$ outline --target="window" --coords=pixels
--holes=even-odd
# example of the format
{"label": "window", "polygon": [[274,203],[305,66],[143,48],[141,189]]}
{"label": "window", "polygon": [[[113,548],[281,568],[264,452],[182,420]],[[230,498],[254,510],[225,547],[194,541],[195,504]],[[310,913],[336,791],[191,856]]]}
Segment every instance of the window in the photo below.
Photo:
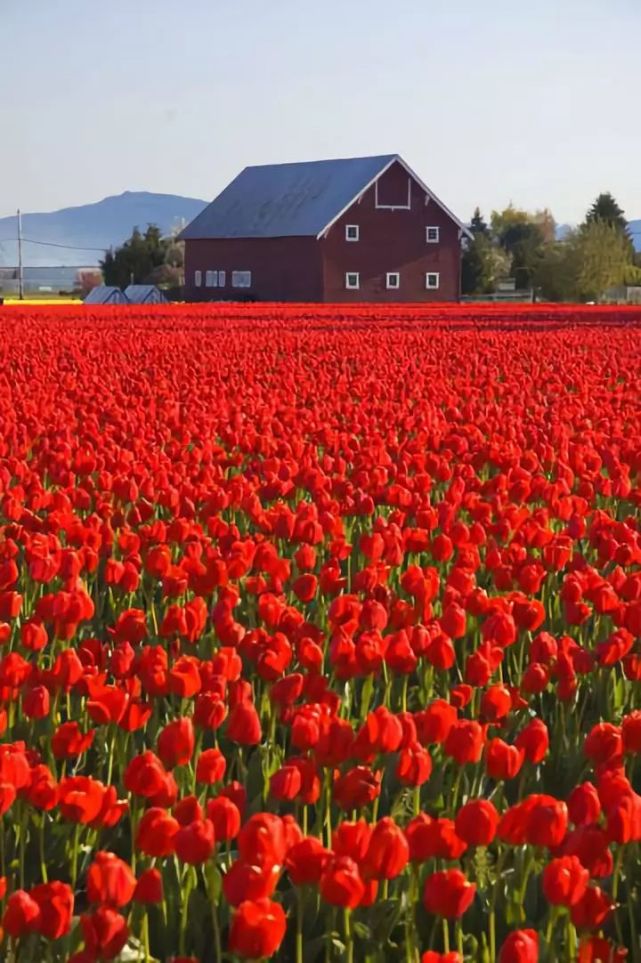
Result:
{"label": "window", "polygon": [[349,290],[358,290],[360,286],[360,278],[359,273],[355,272],[346,272],[345,278],[346,288]]}
{"label": "window", "polygon": [[426,289],[430,289],[434,290],[439,288],[439,283],[440,277],[439,273],[431,272],[426,274]]}
{"label": "window", "polygon": [[202,284],[202,273],[199,269],[194,272],[194,283],[196,287],[200,287]]}
{"label": "window", "polygon": [[439,243],[440,239],[440,228],[437,226],[426,226],[426,243]]}
{"label": "window", "polygon": [[400,289],[400,274],[397,272],[390,272],[386,274],[386,287],[388,290],[393,289]]}
{"label": "window", "polygon": [[345,228],[345,237],[346,241],[354,242],[359,241],[359,225],[348,224]]}
{"label": "window", "polygon": [[232,287],[237,288],[249,288],[251,285],[251,271],[232,271]]}
{"label": "window", "polygon": [[210,271],[212,270],[206,272],[205,283],[207,287],[225,287],[226,271]]}

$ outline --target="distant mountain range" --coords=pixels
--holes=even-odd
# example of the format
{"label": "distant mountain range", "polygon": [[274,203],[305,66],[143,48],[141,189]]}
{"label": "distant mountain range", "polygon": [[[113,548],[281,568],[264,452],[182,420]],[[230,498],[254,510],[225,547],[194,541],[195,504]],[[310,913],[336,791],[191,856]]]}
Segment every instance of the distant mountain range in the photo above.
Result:
{"label": "distant mountain range", "polygon": [[[641,219],[628,221],[629,230],[633,243],[637,252],[641,252]],[[558,240],[563,240],[573,227],[573,225],[563,224],[557,226],[556,235]]]}
{"label": "distant mountain range", "polygon": [[[144,230],[148,224],[156,224],[164,234],[179,229],[198,215],[209,202],[203,200],[176,195],[128,191],[119,195],[109,196],[96,203],[67,208],[48,213],[23,213],[23,262],[26,267],[60,266],[89,266],[97,264],[107,249],[120,244],[130,235],[134,225]],[[17,222],[14,216],[0,218],[0,268],[17,266]],[[630,232],[637,251],[641,251],[641,219],[629,221]],[[563,238],[572,227],[566,224],[557,226],[557,237]],[[47,246],[34,242],[48,242]]]}
{"label": "distant mountain range", "polygon": [[[48,213],[27,213],[22,215],[23,247],[23,261],[25,266],[89,266],[97,264],[107,249],[122,243],[137,225],[142,231],[150,224],[156,224],[164,234],[180,228],[200,213],[208,202],[196,198],[146,192],[126,192],[120,195],[107,197],[96,203],[67,208]],[[0,266],[8,267],[17,265],[17,219],[13,217],[0,218]],[[35,241],[46,242],[50,245],[64,245],[60,247],[32,243]]]}

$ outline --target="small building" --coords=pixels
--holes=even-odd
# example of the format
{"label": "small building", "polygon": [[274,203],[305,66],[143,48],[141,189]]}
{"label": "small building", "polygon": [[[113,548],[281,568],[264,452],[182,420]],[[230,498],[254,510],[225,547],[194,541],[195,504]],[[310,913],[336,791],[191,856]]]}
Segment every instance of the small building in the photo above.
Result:
{"label": "small building", "polygon": [[167,299],[163,293],[157,286],[153,285],[132,284],[125,288],[124,294],[130,303],[139,305],[148,304],[163,304],[167,303]]}
{"label": "small building", "polygon": [[84,300],[84,304],[93,305],[107,305],[128,304],[129,302],[127,298],[119,288],[114,286],[99,285],[93,288]]}
{"label": "small building", "polygon": [[185,241],[185,298],[190,301],[251,300],[333,302],[388,302],[457,301],[460,293],[461,242],[464,236],[471,237],[469,229],[446,207],[398,154],[369,157],[247,167],[184,229],[178,238]]}
{"label": "small building", "polygon": [[618,285],[610,288],[606,291],[601,299],[603,303],[610,304],[624,304],[641,305],[641,286],[635,285]]}

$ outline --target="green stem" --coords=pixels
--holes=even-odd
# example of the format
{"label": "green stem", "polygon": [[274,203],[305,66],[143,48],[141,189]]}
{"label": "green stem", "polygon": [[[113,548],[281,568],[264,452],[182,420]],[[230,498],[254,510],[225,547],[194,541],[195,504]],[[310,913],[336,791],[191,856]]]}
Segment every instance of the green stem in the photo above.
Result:
{"label": "green stem", "polygon": [[181,955],[186,955],[186,950],[189,906],[191,890],[193,885],[192,872],[192,867],[188,866],[182,888],[182,904],[180,930],[179,943]]}
{"label": "green stem", "polygon": [[346,949],[346,957],[347,963],[353,963],[354,957],[354,948],[351,921],[351,910],[347,908],[344,911],[344,925]]}
{"label": "green stem", "polygon": [[303,948],[303,915],[302,894],[300,888],[297,888],[296,895],[296,963],[304,963]]}

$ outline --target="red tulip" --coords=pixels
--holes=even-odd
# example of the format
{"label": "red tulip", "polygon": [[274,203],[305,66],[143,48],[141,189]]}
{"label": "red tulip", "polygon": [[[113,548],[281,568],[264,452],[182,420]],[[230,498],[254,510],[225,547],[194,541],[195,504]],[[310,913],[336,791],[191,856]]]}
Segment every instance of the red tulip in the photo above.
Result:
{"label": "red tulip", "polygon": [[136,885],[136,879],[129,865],[112,853],[100,851],[95,855],[94,860],[88,869],[86,878],[87,894],[90,901],[94,903],[110,905],[119,908],[131,901]]}
{"label": "red tulip", "polygon": [[423,902],[427,911],[433,914],[452,919],[462,916],[473,902],[476,891],[476,885],[468,881],[464,874],[460,870],[453,869],[435,872],[427,878],[424,889]]}
{"label": "red tulip", "polygon": [[229,948],[231,952],[247,958],[256,959],[270,957],[279,949],[286,931],[286,917],[281,905],[268,899],[260,899],[255,901],[246,900],[239,905],[233,915],[229,936]]}
{"label": "red tulip", "polygon": [[133,895],[133,899],[137,902],[155,904],[162,902],[163,898],[163,882],[161,873],[157,868],[153,867],[142,873],[138,879]]}
{"label": "red tulip", "polygon": [[573,906],[581,899],[585,892],[589,881],[589,873],[581,864],[576,856],[564,856],[552,860],[545,866],[542,876],[543,891],[548,902],[554,905]]}
{"label": "red tulip", "polygon": [[512,931],[506,938],[499,952],[498,963],[539,963],[539,937],[536,931],[529,929]]}
{"label": "red tulip", "polygon": [[329,904],[346,908],[352,909],[359,904],[365,893],[365,887],[357,865],[352,859],[346,856],[337,856],[327,862],[321,875],[319,886],[322,899]]}
{"label": "red tulip", "polygon": [[499,820],[499,816],[493,804],[488,800],[479,799],[470,801],[460,808],[456,816],[455,825],[457,835],[469,845],[478,846],[487,846],[494,840]]}
{"label": "red tulip", "polygon": [[393,879],[403,871],[409,859],[409,847],[403,832],[390,817],[385,817],[375,824],[373,829],[366,854],[361,867],[364,876],[380,880],[385,879]]}
{"label": "red tulip", "polygon": [[2,920],[2,927],[9,936],[16,938],[38,930],[40,925],[41,917],[41,911],[39,903],[28,893],[24,890],[18,889],[9,896]]}
{"label": "red tulip", "polygon": [[93,958],[108,960],[112,959],[119,954],[127,942],[129,935],[129,929],[126,921],[116,910],[106,906],[102,906],[89,913],[83,914],[80,918],[86,949],[93,954]]}
{"label": "red tulip", "polygon": [[213,823],[208,819],[197,819],[187,825],[179,828],[173,839],[175,853],[179,860],[190,864],[197,865],[205,862],[212,854],[215,843]]}
{"label": "red tulip", "polygon": [[70,931],[74,905],[74,896],[72,888],[66,883],[58,881],[39,884],[31,889],[29,894],[39,907],[40,915],[37,927],[38,931],[47,938],[53,940],[59,939]]}
{"label": "red tulip", "polygon": [[188,764],[193,754],[195,741],[192,722],[189,717],[175,719],[163,728],[158,737],[158,753],[165,766],[171,769],[175,766]]}

